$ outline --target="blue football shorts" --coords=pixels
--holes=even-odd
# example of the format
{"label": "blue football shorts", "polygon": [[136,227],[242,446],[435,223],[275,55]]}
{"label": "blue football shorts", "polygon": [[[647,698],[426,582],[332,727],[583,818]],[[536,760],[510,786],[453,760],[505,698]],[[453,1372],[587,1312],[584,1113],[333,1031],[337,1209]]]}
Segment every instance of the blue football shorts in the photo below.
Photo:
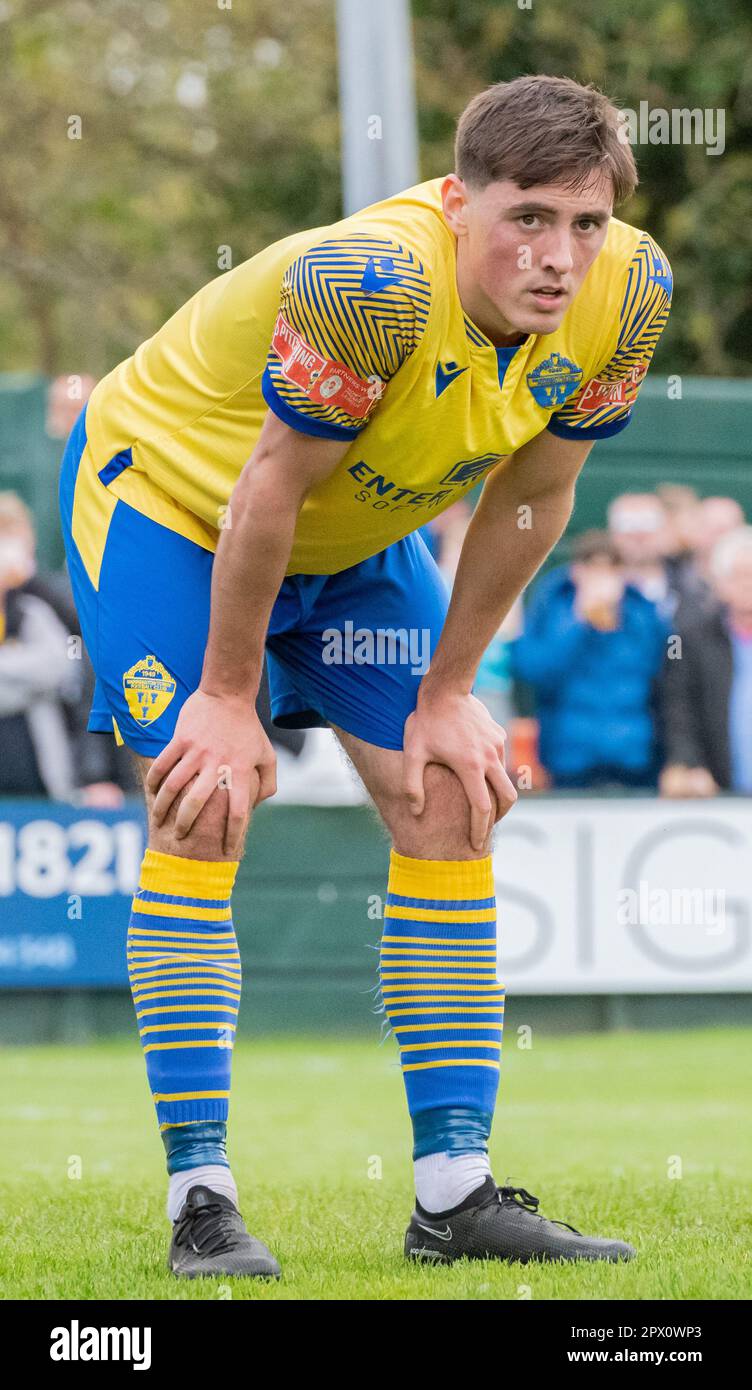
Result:
{"label": "blue football shorts", "polygon": [[[199,685],[208,633],[213,552],[142,514],[107,491],[108,485],[131,460],[127,449],[110,460],[87,460],[86,469],[79,468],[87,445],[85,407],[67,441],[60,476],[60,505],[67,560],[83,638],[97,676],[88,729],[113,734],[136,752],[153,758],[170,742],[182,704]],[[446,584],[421,535],[417,531],[366,560],[333,575],[294,574],[283,579],[271,612],[266,641],[272,719],[281,728],[338,726],[366,742],[389,749],[402,749],[404,724],[416,705],[418,689],[443,627],[449,596]]]}

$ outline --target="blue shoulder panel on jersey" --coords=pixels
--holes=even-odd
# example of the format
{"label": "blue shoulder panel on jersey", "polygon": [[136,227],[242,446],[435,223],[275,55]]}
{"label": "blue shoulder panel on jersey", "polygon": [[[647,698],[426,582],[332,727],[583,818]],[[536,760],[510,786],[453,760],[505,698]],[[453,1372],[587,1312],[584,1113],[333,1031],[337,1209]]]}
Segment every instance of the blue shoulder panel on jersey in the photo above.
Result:
{"label": "blue shoulder panel on jersey", "polygon": [[422,335],[429,313],[431,288],[423,265],[410,250],[389,239],[362,233],[329,240],[308,248],[288,267],[282,282],[279,317],[267,362],[267,372],[278,399],[297,414],[335,428],[356,431],[363,428],[389,380],[413,352]]}

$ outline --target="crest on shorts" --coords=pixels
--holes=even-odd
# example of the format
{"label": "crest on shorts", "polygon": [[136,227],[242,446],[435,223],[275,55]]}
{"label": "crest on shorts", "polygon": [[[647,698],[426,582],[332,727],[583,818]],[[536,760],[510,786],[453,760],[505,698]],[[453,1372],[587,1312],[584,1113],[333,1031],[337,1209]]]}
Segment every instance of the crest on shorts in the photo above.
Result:
{"label": "crest on shorts", "polygon": [[527,374],[527,384],[537,404],[545,408],[560,407],[580,385],[584,371],[576,364],[557,352],[553,352],[533,370]]}
{"label": "crest on shorts", "polygon": [[158,661],[154,655],[147,655],[138,661],[123,674],[123,689],[130,714],[139,725],[143,727],[150,724],[160,717],[170,703],[176,691],[176,681],[163,664]]}

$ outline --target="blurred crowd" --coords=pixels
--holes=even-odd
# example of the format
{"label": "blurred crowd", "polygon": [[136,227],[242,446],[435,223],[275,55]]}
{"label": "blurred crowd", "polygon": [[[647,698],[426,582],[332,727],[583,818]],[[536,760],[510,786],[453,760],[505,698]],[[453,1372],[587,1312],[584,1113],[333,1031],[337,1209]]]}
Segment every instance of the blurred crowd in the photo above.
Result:
{"label": "blurred crowd", "polygon": [[[649,493],[626,493],[614,498],[608,508],[607,529],[586,531],[572,540],[569,561],[546,568],[506,619],[482,661],[474,690],[510,735],[508,760],[522,787],[570,790],[641,789],[672,797],[703,797],[726,791],[752,795],[752,531],[737,500],[727,496],[700,498],[692,488],[669,483]],[[451,509],[434,523],[429,542],[450,584],[471,513],[467,505]]]}
{"label": "blurred crowd", "polygon": [[[650,789],[668,797],[704,797],[727,791],[752,795],[752,532],[737,501],[730,497],[700,497],[690,488],[669,483],[653,492],[621,494],[608,507],[607,529],[583,532],[571,542],[566,564],[549,563],[502,624],[483,658],[473,690],[508,732],[508,764],[522,790]],[[82,645],[66,576],[37,572],[33,517],[18,495],[0,491],[0,795],[45,796],[108,809],[138,789],[129,755],[112,740],[85,731],[94,675]],[[273,727],[265,678],[257,701],[260,716],[276,748],[283,800],[338,802],[363,800],[362,790],[328,730],[282,731]],[[469,503],[457,503],[421,531],[451,588],[471,512]]]}

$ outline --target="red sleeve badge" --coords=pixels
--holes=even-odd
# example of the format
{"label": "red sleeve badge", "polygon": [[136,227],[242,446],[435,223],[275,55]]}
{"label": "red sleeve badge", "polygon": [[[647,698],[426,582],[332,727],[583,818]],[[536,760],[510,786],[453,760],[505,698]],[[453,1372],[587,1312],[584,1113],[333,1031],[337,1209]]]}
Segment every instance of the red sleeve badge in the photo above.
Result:
{"label": "red sleeve badge", "polygon": [[320,405],[333,405],[355,419],[364,419],[384,391],[384,382],[375,375],[367,380],[360,378],[343,363],[327,359],[301,337],[280,312],[277,318],[271,345],[280,360],[282,372],[286,379],[299,388],[314,403]]}
{"label": "red sleeve badge", "polygon": [[634,403],[641,383],[648,369],[648,361],[637,364],[629,370],[627,376],[616,380],[610,380],[600,377],[593,378],[586,383],[576,407],[577,411],[587,413],[594,412],[605,407],[629,407]]}

